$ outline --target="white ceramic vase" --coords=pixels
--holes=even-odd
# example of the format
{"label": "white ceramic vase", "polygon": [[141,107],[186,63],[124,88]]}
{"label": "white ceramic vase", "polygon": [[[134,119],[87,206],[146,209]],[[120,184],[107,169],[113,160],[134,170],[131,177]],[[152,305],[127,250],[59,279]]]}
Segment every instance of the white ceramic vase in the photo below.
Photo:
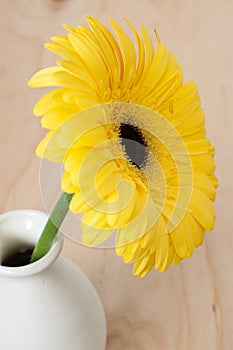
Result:
{"label": "white ceramic vase", "polygon": [[106,325],[103,307],[95,289],[86,276],[72,263],[65,258],[60,256],[64,237],[59,233],[52,247],[47,255],[35,263],[24,266],[14,267],[8,267],[2,266],[2,262],[12,251],[25,245],[34,246],[47,219],[47,214],[38,211],[28,210],[17,210],[0,215],[0,349],[6,350],[104,350],[106,339]]}

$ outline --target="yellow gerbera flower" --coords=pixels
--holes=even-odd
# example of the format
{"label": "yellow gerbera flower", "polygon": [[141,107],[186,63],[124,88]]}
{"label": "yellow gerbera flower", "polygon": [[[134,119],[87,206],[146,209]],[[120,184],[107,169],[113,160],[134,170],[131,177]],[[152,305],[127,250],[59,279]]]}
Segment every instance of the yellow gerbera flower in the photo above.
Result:
{"label": "yellow gerbera flower", "polygon": [[97,245],[103,242],[117,229],[116,248],[117,254],[121,255],[126,263],[135,262],[133,273],[142,277],[153,268],[163,271],[171,264],[175,265],[182,259],[192,256],[194,248],[202,244],[205,231],[213,229],[215,215],[212,202],[215,198],[217,183],[215,175],[214,149],[206,138],[204,123],[204,113],[200,106],[200,99],[194,81],[183,84],[182,70],[174,55],[168,51],[157,35],[157,48],[155,52],[151,38],[143,25],[140,32],[127,20],[135,39],[137,48],[119,24],[111,19],[110,22],[114,35],[97,19],[87,17],[89,28],[80,25],[76,28],[65,26],[70,33],[64,36],[56,36],[45,46],[64,58],[57,62],[57,66],[44,69],[35,74],[28,84],[32,87],[61,86],[42,97],[35,106],[34,113],[42,118],[42,126],[50,130],[37,149],[37,154],[50,160],[64,163],[62,187],[65,192],[75,193],[69,206],[74,213],[84,213],[82,218],[83,242],[87,245]]}

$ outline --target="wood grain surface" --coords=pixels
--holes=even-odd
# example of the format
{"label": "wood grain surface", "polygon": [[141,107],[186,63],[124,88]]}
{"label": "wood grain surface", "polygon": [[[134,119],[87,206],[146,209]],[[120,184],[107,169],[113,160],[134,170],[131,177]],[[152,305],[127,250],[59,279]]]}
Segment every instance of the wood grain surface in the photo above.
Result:
{"label": "wood grain surface", "polygon": [[34,72],[40,68],[53,65],[57,57],[43,48],[43,43],[48,41],[52,35],[65,32],[60,26],[63,23],[75,25],[85,22],[84,15],[93,15],[106,22],[110,16],[121,22],[123,17],[128,17],[137,26],[143,23],[152,31],[155,27],[168,48],[174,52],[183,67],[185,81],[192,79],[197,82],[206,114],[207,134],[216,148],[217,175],[220,180],[216,204],[217,217],[215,231],[206,234],[204,245],[196,250],[192,258],[187,260],[163,273],[152,271],[148,276],[141,280],[131,275],[131,266],[123,264],[121,258],[116,257],[113,249],[91,249],[85,248],[69,239],[65,239],[64,255],[73,261],[88,275],[100,294],[106,311],[108,326],[107,350],[233,350],[233,232],[232,207],[233,188],[232,184],[233,174],[232,149],[233,122],[233,23],[233,0],[170,0],[165,1],[155,0],[88,0],[0,0],[0,125],[1,183],[0,200],[1,212],[19,208],[50,209],[57,195],[52,188],[52,172],[35,155],[35,147],[45,133],[40,126],[40,122],[32,113],[34,103],[46,91],[27,88],[27,82]]}

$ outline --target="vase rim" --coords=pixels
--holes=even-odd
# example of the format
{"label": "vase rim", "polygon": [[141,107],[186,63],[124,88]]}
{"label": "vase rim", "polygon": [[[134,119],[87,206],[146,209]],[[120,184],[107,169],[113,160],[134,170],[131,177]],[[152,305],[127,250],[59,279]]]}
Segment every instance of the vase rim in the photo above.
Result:
{"label": "vase rim", "polygon": [[[11,230],[17,235],[17,230],[22,233],[22,230],[29,231],[26,233],[31,234],[30,239],[33,239],[35,245],[48,218],[48,215],[44,212],[36,210],[30,209],[19,209],[10,211],[0,214],[0,256],[2,247],[1,240],[2,233],[1,230],[7,226],[11,225]],[[34,275],[44,270],[50,266],[58,257],[62,249],[63,245],[63,235],[60,230],[55,238],[51,248],[49,252],[45,256],[41,258],[37,261],[27,265],[15,267],[7,267],[2,265],[0,260],[0,276],[16,278],[14,277],[24,277]],[[25,222],[28,224],[25,226]],[[30,236],[25,236],[28,238]]]}

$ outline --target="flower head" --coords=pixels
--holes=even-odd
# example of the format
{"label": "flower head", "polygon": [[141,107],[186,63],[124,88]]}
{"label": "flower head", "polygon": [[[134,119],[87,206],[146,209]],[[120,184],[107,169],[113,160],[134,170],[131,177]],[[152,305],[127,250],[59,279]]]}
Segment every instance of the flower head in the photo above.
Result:
{"label": "flower head", "polygon": [[37,149],[37,154],[50,160],[64,163],[64,172],[62,180],[62,187],[65,192],[74,193],[70,206],[71,210],[76,213],[84,213],[82,217],[83,242],[87,245],[97,245],[103,242],[117,229],[116,252],[123,257],[125,262],[135,262],[133,273],[142,277],[153,267],[163,272],[170,264],[177,264],[181,259],[190,257],[196,247],[202,244],[205,231],[213,228],[215,215],[212,202],[215,198],[217,181],[214,175],[215,163],[213,157],[215,151],[205,136],[204,115],[194,81],[183,85],[182,70],[174,55],[168,51],[157,35],[157,47],[155,51],[151,38],[143,25],[140,32],[127,20],[133,34],[137,47],[117,22],[110,20],[113,34],[100,22],[93,18],[86,18],[90,28],[82,26],[76,28],[65,26],[69,31],[69,35],[52,37],[53,42],[46,44],[47,48],[62,56],[55,67],[46,68],[36,73],[29,83],[30,87],[61,86],[42,97],[35,106],[34,113],[42,118],[42,126],[50,130]]}

